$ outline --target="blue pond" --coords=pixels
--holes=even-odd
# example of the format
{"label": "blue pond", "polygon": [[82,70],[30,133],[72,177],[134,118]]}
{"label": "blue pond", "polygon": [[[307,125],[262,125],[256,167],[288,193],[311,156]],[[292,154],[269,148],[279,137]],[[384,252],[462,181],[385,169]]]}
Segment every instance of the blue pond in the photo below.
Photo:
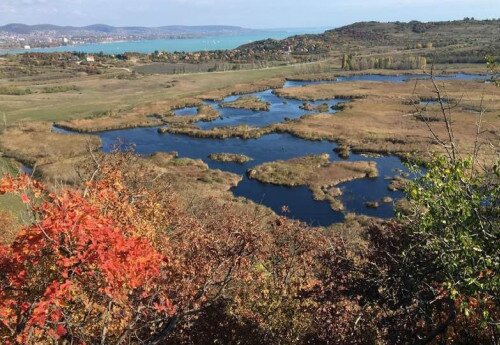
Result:
{"label": "blue pond", "polygon": [[[233,191],[234,195],[248,198],[271,208],[277,213],[281,213],[282,207],[287,206],[290,211],[286,216],[306,222],[312,225],[326,226],[344,220],[344,213],[333,211],[327,202],[313,200],[312,194],[307,187],[288,187],[265,184],[247,178],[247,170],[260,164],[277,160],[285,160],[306,155],[328,153],[332,161],[342,160],[332,151],[337,145],[327,141],[308,141],[286,134],[270,134],[257,139],[246,140],[235,138],[222,140],[193,138],[188,136],[158,133],[158,128],[137,128],[103,132],[99,133],[103,143],[103,151],[108,152],[114,149],[118,141],[125,147],[134,144],[137,154],[148,155],[158,152],[178,151],[180,156],[203,160],[213,169],[219,169],[242,175],[244,180]],[[341,197],[347,212],[386,218],[394,217],[393,203],[381,203],[379,209],[366,208],[365,202],[379,201],[386,196],[396,200],[404,196],[402,192],[392,192],[388,190],[389,178],[408,171],[399,158],[392,156],[368,157],[353,153],[348,160],[353,161],[369,160],[376,161],[380,176],[374,178],[367,178],[350,181],[339,185],[343,193]],[[221,118],[211,122],[196,123],[202,129],[243,124],[255,126],[263,126],[302,116],[311,112],[300,109],[301,101],[295,100],[286,100],[278,97],[269,90],[251,94],[270,103],[270,110],[263,112],[226,108],[220,108],[217,102],[205,102],[221,112]],[[328,82],[338,82],[354,80],[368,80],[399,83],[408,80],[423,77],[419,75],[384,76],[378,75],[359,75]],[[208,156],[213,153],[237,153],[249,156],[254,159],[246,164],[224,163],[209,160]],[[485,80],[488,76],[467,74],[457,74],[439,77],[443,79],[472,80]],[[176,114],[182,116],[196,114],[196,107],[176,110]],[[285,87],[310,85],[315,82],[299,82],[287,81]],[[340,99],[312,102],[317,105],[327,102],[330,107],[344,101]],[[235,100],[240,96],[229,96],[223,102]],[[331,112],[334,117],[336,113],[332,108]],[[61,132],[68,132],[55,128]]]}
{"label": "blue pond", "polygon": [[[220,112],[220,118],[210,122],[202,122],[197,124],[200,129],[211,129],[217,127],[244,125],[248,125],[256,127],[261,127],[285,121],[287,119],[295,119],[312,112],[301,109],[302,101],[291,99],[284,99],[277,96],[270,90],[249,94],[271,104],[270,105],[269,111],[254,111],[246,109],[237,109],[226,107],[221,107],[215,102],[205,102]],[[308,102],[313,105],[319,105],[323,103],[328,103],[332,113],[336,112],[331,107],[346,100],[340,99],[333,99],[325,101]],[[242,96],[230,96],[224,99],[221,103],[231,102]]]}
{"label": "blue pond", "polygon": [[[108,152],[113,150],[118,140],[125,146],[134,144],[136,152],[143,155],[147,155],[157,152],[177,151],[180,156],[201,159],[208,164],[210,168],[228,171],[245,176],[243,180],[232,192],[237,196],[242,196],[272,208],[275,212],[280,213],[283,205],[287,205],[290,210],[289,217],[301,220],[313,225],[327,225],[344,220],[344,214],[332,211],[328,202],[319,202],[312,199],[312,194],[307,187],[300,187],[292,188],[261,183],[247,178],[246,173],[248,169],[265,162],[288,159],[313,154],[329,153],[333,162],[341,159],[332,151],[337,145],[327,141],[309,141],[300,139],[287,134],[270,134],[257,139],[246,140],[235,138],[221,140],[193,138],[188,136],[167,134],[159,134],[156,128],[138,128],[126,130],[112,131],[100,133],[103,144],[103,151]],[[387,218],[394,216],[392,204],[383,204],[379,209],[369,209],[365,207],[364,202],[378,200],[386,195],[396,199],[402,197],[402,192],[391,192],[387,189],[389,181],[384,178],[394,176],[396,169],[406,170],[399,159],[391,156],[376,158],[369,158],[358,155],[352,155],[350,160],[373,160],[377,162],[380,177],[371,179],[365,179],[348,182],[340,186],[344,193],[343,200],[348,211]],[[250,162],[243,164],[215,162],[207,158],[209,154],[221,152],[246,154],[254,159]]]}
{"label": "blue pond", "polygon": [[192,116],[196,115],[198,111],[197,107],[189,107],[180,109],[174,111],[174,114],[178,116]]}

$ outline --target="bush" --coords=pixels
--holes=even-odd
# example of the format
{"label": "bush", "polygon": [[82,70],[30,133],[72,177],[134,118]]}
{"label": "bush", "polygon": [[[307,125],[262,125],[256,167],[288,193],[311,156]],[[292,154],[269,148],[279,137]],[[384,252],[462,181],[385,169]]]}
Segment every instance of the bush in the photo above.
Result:
{"label": "bush", "polygon": [[[18,178],[4,178],[1,182],[0,193],[19,192],[24,203],[34,211],[36,221],[20,231],[11,246],[0,246],[0,312],[1,318],[0,337],[4,342],[33,343],[71,339],[79,343],[88,342],[95,343],[99,338],[115,342],[139,320],[144,325],[158,318],[167,318],[176,311],[166,293],[168,285],[162,284],[162,270],[165,265],[166,257],[153,248],[147,239],[133,234],[134,228],[120,227],[116,221],[102,213],[97,206],[79,192],[67,191],[57,195],[47,193],[42,185],[24,175]],[[103,199],[114,196],[109,190],[101,189]],[[148,335],[155,328],[141,329],[142,336]]]}
{"label": "bush", "polygon": [[59,86],[47,87],[43,88],[42,92],[45,93],[56,93],[74,91],[78,91],[79,89],[77,86],[71,85],[70,86],[66,85],[61,85],[63,86]]}
{"label": "bush", "polygon": [[[92,160],[99,168],[89,165],[78,171],[88,182],[53,194],[41,184],[25,176],[4,178],[0,182],[0,194],[16,193],[34,215],[30,223],[18,231],[13,244],[0,246],[0,343],[27,343],[186,344],[201,343],[276,344],[365,344],[377,342],[392,344],[413,343],[418,337],[424,344],[439,339],[485,344],[494,338],[475,315],[485,311],[486,320],[495,320],[498,290],[498,259],[494,255],[495,240],[488,243],[489,232],[498,233],[498,185],[485,178],[468,174],[463,164],[451,169],[446,161],[438,161],[412,187],[418,190],[411,195],[415,210],[403,223],[370,219],[351,220],[328,229],[315,229],[279,216],[264,216],[252,207],[229,205],[211,197],[188,206],[173,192],[161,171],[131,153],[96,156]],[[469,317],[455,311],[455,305],[467,307]],[[454,223],[441,222],[451,216]],[[480,213],[464,212],[470,208]]]}
{"label": "bush", "polygon": [[500,294],[500,278],[498,274],[500,266],[500,260],[498,256],[498,242],[500,234],[500,213],[499,209],[500,191],[500,171],[498,165],[482,175],[474,171],[470,160],[450,160],[439,156],[430,165],[426,173],[415,181],[410,182],[408,189],[409,200],[413,206],[413,213],[407,218],[405,223],[413,234],[417,235],[420,243],[416,243],[412,250],[423,250],[434,258],[434,266],[442,273],[441,280],[451,297],[459,302],[459,308],[466,314],[477,313],[490,322],[491,314],[498,302],[497,298]]}
{"label": "bush", "polygon": [[[33,223],[20,230],[11,246],[0,246],[0,337],[2,343],[44,343],[61,342],[84,343],[164,343],[187,333],[198,315],[205,315],[210,310],[222,312],[210,306],[225,304],[234,311],[230,317],[236,320],[245,319],[257,330],[267,329],[268,321],[273,333],[271,338],[284,337],[289,344],[288,307],[304,303],[296,300],[300,290],[314,281],[315,272],[310,264],[316,250],[321,247],[317,231],[308,231],[299,223],[278,219],[266,224],[252,214],[236,214],[210,200],[199,219],[186,212],[167,188],[168,182],[161,189],[158,182],[145,186],[144,181],[157,181],[137,157],[126,154],[103,158],[98,174],[79,189],[51,193],[41,184],[24,175],[18,178],[6,177],[0,181],[0,193],[17,193],[34,214]],[[297,306],[292,309],[297,322],[307,315]],[[271,290],[268,298],[255,305],[264,287]],[[281,312],[272,321],[267,313],[272,307]],[[207,315],[203,322],[216,326],[219,320]],[[125,174],[119,167],[130,167]]]}
{"label": "bush", "polygon": [[32,93],[32,91],[28,88],[25,89],[13,87],[0,87],[0,95],[27,95]]}

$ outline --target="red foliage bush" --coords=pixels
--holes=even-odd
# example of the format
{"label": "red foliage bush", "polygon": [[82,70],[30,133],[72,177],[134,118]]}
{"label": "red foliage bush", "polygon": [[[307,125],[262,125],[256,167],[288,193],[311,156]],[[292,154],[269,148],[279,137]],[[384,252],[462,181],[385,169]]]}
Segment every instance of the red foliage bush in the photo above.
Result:
{"label": "red foliage bush", "polygon": [[[111,219],[105,216],[78,191],[65,191],[58,195],[48,193],[40,183],[30,180],[26,175],[18,178],[4,178],[0,184],[0,194],[11,192],[19,193],[31,208],[35,219],[33,223],[20,230],[12,246],[0,246],[0,317],[2,324],[0,335],[4,342],[28,343],[63,337],[70,332],[73,339],[82,342],[104,337],[119,337],[133,320],[164,317],[175,312],[175,308],[165,293],[165,289],[161,281],[161,271],[168,260],[143,237],[129,236],[134,230],[120,227]],[[120,318],[120,323],[113,322],[113,329],[108,328],[110,318]],[[103,189],[101,196],[104,200],[108,196]],[[98,326],[100,332],[91,337]]]}

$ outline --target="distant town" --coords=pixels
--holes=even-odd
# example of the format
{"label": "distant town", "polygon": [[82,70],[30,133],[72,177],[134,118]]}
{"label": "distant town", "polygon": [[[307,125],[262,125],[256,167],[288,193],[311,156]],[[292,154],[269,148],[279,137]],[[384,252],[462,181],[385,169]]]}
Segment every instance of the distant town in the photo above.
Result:
{"label": "distant town", "polygon": [[160,39],[193,38],[251,33],[257,32],[257,30],[231,26],[166,26],[153,28],[141,27],[116,27],[99,24],[83,27],[66,27],[51,25],[39,25],[9,24],[4,26],[0,26],[0,49],[24,49],[56,47],[68,45],[74,45],[95,43]]}

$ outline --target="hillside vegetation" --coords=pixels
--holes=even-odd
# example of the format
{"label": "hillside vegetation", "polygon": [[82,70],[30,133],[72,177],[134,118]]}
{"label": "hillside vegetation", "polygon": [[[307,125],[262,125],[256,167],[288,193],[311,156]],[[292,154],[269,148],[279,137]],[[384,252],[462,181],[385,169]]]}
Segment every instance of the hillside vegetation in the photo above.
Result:
{"label": "hillside vegetation", "polygon": [[486,55],[498,55],[500,51],[500,20],[481,20],[466,19],[460,21],[438,22],[431,22],[425,23],[414,21],[406,23],[400,22],[385,23],[373,22],[361,22],[327,31],[323,34],[313,35],[300,35],[281,40],[267,40],[255,42],[239,47],[240,50],[251,50],[255,52],[278,51],[287,52],[293,56],[318,54],[327,55],[336,52],[371,53],[394,53],[394,48],[401,52],[414,52],[430,58],[435,58],[436,62],[483,62]]}

